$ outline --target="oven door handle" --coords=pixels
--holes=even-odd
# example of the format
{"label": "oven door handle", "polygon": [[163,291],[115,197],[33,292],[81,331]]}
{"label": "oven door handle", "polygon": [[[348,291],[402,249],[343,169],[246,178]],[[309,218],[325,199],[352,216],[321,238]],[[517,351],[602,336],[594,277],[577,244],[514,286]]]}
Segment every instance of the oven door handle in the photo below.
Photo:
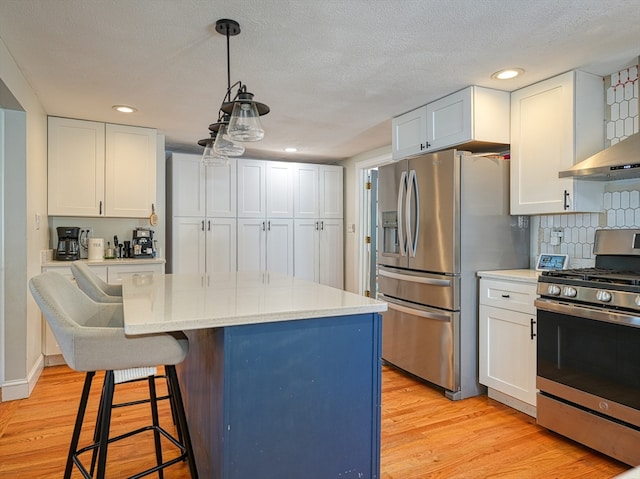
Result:
{"label": "oven door handle", "polygon": [[380,277],[381,276],[387,277],[393,279],[410,282],[433,285],[438,286],[443,286],[448,287],[452,285],[451,280],[437,279],[429,278],[420,276],[408,275],[397,273],[392,272],[380,269],[378,273]]}
{"label": "oven door handle", "polygon": [[545,311],[572,316],[588,319],[629,326],[640,328],[640,317],[627,313],[582,305],[555,301],[542,298],[537,298],[534,303],[536,308]]}

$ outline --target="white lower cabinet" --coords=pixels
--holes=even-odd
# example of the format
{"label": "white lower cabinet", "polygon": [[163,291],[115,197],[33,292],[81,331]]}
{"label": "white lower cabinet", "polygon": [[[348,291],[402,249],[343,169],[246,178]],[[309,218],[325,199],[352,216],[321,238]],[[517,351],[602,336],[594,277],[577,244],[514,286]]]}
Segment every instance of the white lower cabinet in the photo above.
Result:
{"label": "white lower cabinet", "polygon": [[230,218],[178,217],[174,217],[172,227],[172,273],[236,272],[236,219]]}
{"label": "white lower cabinet", "polygon": [[343,274],[343,219],[307,219],[294,219],[295,237],[294,276],[341,289],[344,283]]}
{"label": "white lower cabinet", "polygon": [[536,413],[536,310],[534,304],[536,296],[536,283],[480,278],[479,317],[479,372],[480,382],[488,387],[488,396],[535,417]]}
{"label": "white lower cabinet", "polygon": [[293,219],[238,219],[237,244],[238,261],[237,266],[237,271],[266,271],[280,273],[286,275],[293,275],[294,243]]}

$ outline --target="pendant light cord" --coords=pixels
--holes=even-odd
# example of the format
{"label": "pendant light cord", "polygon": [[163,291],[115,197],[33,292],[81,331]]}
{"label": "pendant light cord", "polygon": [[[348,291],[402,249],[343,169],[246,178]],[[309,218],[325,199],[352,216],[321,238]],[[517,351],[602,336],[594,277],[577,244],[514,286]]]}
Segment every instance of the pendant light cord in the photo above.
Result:
{"label": "pendant light cord", "polygon": [[230,40],[229,29],[228,27],[226,31],[227,49],[227,78],[228,82],[227,97],[227,101],[231,101],[231,93],[230,72]]}

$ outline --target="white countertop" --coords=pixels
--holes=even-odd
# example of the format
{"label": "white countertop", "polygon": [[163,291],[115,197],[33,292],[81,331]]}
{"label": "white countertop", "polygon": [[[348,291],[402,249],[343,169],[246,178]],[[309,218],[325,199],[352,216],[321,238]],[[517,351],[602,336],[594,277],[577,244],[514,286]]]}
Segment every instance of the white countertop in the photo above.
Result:
{"label": "white countertop", "polygon": [[[163,258],[116,258],[112,259],[105,259],[93,260],[83,259],[79,260],[91,266],[95,265],[98,266],[140,264],[163,264],[167,261]],[[42,261],[41,267],[61,267],[68,266],[74,261],[54,260]]]}
{"label": "white countertop", "polygon": [[387,311],[387,303],[315,283],[273,273],[239,272],[235,273],[193,274],[136,274],[123,278],[123,299],[125,322],[124,327],[126,334],[139,334],[220,327],[357,314]]}
{"label": "white countertop", "polygon": [[524,282],[531,283],[537,283],[539,277],[541,272],[533,269],[514,269],[511,270],[478,271],[477,276],[484,278],[498,279]]}

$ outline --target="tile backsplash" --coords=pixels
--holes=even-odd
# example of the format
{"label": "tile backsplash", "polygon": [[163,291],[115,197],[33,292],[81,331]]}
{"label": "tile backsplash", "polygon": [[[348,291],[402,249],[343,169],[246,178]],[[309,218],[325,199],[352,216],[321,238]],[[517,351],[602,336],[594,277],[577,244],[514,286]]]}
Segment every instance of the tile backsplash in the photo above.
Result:
{"label": "tile backsplash", "polygon": [[[593,245],[596,229],[640,228],[640,180],[620,180],[607,183],[603,197],[603,212],[595,213],[544,215],[532,218],[533,234],[538,236],[532,239],[532,245],[537,248],[535,256],[540,253],[557,253],[568,254],[570,259],[569,267],[590,267],[594,265]],[[613,74],[605,78],[606,108],[605,131],[606,147],[614,144],[639,131],[638,96],[638,65]]]}

